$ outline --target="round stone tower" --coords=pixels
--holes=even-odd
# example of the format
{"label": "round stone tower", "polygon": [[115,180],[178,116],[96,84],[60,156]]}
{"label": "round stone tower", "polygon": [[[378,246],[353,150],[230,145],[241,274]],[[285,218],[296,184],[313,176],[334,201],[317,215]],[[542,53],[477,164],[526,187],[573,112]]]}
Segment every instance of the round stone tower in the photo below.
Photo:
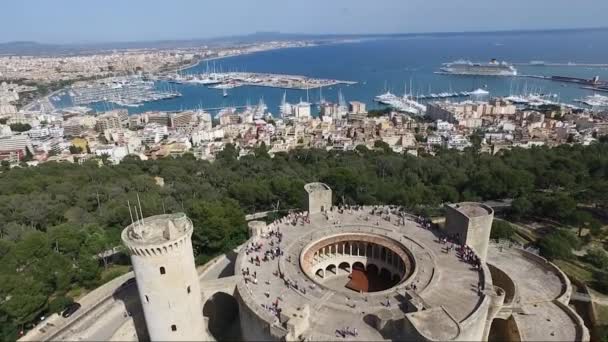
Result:
{"label": "round stone tower", "polygon": [[316,182],[318,183],[309,183],[304,186],[305,190],[308,195],[307,200],[309,214],[313,214],[326,211],[331,209],[332,203],[332,191],[330,187],[326,184]]}
{"label": "round stone tower", "polygon": [[211,340],[205,329],[202,309],[202,300],[198,276],[195,266],[191,239],[193,225],[189,218],[183,213],[154,216],[138,220],[124,229],[122,233],[122,241],[129,250],[149,336],[152,341],[182,341]]}
{"label": "round stone tower", "polygon": [[446,219],[445,230],[450,234],[456,235],[460,243],[465,244],[471,247],[484,263],[486,260],[494,214],[494,210],[490,207],[484,204],[473,202],[462,202],[460,203],[446,205]]}

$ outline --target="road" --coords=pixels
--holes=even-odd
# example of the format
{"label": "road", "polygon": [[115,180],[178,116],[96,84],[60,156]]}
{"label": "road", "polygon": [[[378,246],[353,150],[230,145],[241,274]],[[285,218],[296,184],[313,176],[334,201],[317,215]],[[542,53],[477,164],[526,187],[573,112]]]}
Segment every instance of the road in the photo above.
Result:
{"label": "road", "polygon": [[[88,315],[96,310],[100,305],[103,306],[105,301],[112,297],[116,291],[127,280],[133,277],[133,271],[116,278],[96,289],[77,301],[83,306],[67,319],[56,313],[30,331],[18,341],[40,341],[56,339],[62,335],[66,329],[73,329],[72,326],[78,325],[82,320],[86,320]],[[130,286],[135,288],[134,283]]]}

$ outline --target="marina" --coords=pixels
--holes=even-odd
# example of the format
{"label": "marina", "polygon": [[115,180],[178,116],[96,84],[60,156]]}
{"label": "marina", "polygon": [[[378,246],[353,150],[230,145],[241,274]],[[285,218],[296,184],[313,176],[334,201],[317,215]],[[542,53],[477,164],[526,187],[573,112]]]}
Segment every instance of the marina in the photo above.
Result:
{"label": "marina", "polygon": [[598,95],[600,94],[594,94],[581,99],[576,99],[575,101],[594,108],[608,108],[608,96]]}
{"label": "marina", "polygon": [[480,88],[472,91],[453,92],[453,91],[446,92],[414,95],[412,94],[408,94],[406,90],[403,96],[396,95],[388,91],[375,97],[373,101],[388,106],[402,112],[404,112],[415,115],[423,115],[426,111],[426,106],[418,101],[425,100],[453,99],[458,98],[471,97],[475,99],[486,97],[489,95],[489,91]]}
{"label": "marina", "polygon": [[82,105],[100,102],[105,102],[127,107],[140,107],[144,102],[149,102],[180,97],[180,93],[172,89],[158,89],[153,81],[147,80],[141,77],[135,76],[133,77],[117,77],[100,80],[92,83],[81,85],[77,85],[72,88],[69,94],[74,105]]}
{"label": "marina", "polygon": [[212,72],[208,73],[182,75],[180,74],[165,75],[157,78],[173,83],[184,84],[204,85],[214,89],[231,89],[244,86],[252,86],[267,87],[285,89],[297,89],[302,90],[341,85],[353,85],[358,82],[342,80],[315,78],[298,75],[292,75],[263,73],[241,72]]}
{"label": "marina", "polygon": [[[412,80],[414,86],[407,92],[418,102],[434,101],[440,99],[466,99],[468,93],[478,88],[490,92],[491,96],[503,96],[534,94],[556,94],[560,102],[577,105],[574,101],[603,90],[601,89],[583,89],[588,85],[555,81],[548,78],[554,74],[590,80],[596,75],[602,80],[608,79],[608,69],[585,67],[586,63],[600,63],[605,53],[599,48],[602,35],[596,38],[598,48],[585,54],[575,53],[585,47],[578,43],[564,52],[555,42],[561,40],[558,35],[552,40],[541,39],[535,36],[509,41],[509,51],[493,44],[499,39],[511,39],[501,37],[475,36],[475,41],[490,48],[481,49],[470,42],[470,37],[456,37],[444,38],[444,48],[450,51],[449,57],[434,54],[438,42],[434,39],[400,40],[389,39],[359,42],[350,44],[323,45],[294,49],[282,49],[269,52],[262,52],[219,59],[212,63],[202,63],[174,74],[164,74],[153,79],[159,91],[170,89],[179,92],[183,96],[159,101],[146,102],[138,107],[119,106],[114,103],[99,102],[91,105],[94,110],[103,111],[109,108],[126,108],[131,114],[149,111],[175,111],[202,108],[220,108],[243,105],[249,102],[255,103],[262,97],[272,113],[279,114],[282,97],[286,91],[287,102],[298,103],[300,99],[317,101],[321,96],[329,101],[337,103],[340,91],[347,102],[355,100],[366,103],[368,109],[377,109],[386,106],[373,100],[378,95],[389,91],[402,97],[404,80]],[[515,63],[519,75],[515,77],[505,77],[447,74],[437,74],[438,67],[451,60],[462,58],[477,61],[488,61],[497,56],[507,61],[546,61],[535,65],[522,65]],[[234,74],[291,75],[304,75],[311,79],[334,80],[352,80],[354,84],[325,85],[316,88],[312,81],[300,83],[300,88],[261,86],[253,82],[238,85],[234,82],[219,83],[215,76],[229,73],[221,71],[239,72]],[[560,59],[576,61],[576,65],[554,66],[549,63],[558,55]],[[67,107],[75,105],[64,95],[61,101],[52,100],[57,107]],[[543,77],[533,78],[525,75],[537,75]],[[333,59],[326,56],[340,56]],[[413,50],[417,53],[406,53]]]}

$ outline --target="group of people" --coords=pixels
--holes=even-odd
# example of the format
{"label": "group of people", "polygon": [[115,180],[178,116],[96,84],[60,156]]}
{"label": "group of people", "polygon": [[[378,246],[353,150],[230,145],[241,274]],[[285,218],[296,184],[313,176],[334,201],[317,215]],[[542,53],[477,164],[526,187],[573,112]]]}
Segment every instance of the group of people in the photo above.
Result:
{"label": "group of people", "polygon": [[277,245],[276,247],[273,247],[265,251],[263,256],[262,261],[274,260],[277,257],[279,257],[283,255],[284,253],[280,246]]}
{"label": "group of people", "polygon": [[[305,286],[300,286],[297,281],[293,281],[290,279],[286,278],[284,274],[279,271],[275,271],[277,272],[273,272],[274,275],[279,277],[282,281],[283,279],[284,285],[288,288],[293,289],[303,294],[306,294],[306,290]],[[313,288],[314,289],[315,288],[311,286],[311,288]]]}
{"label": "group of people", "polygon": [[250,280],[253,284],[257,284],[257,272],[255,271],[252,273],[250,273],[249,267],[246,268],[241,270],[244,279],[246,285]]}
{"label": "group of people", "polygon": [[340,329],[336,329],[336,336],[339,337],[345,338],[348,336],[358,337],[358,332],[357,328],[353,328],[352,331],[347,325],[347,327]]}
{"label": "group of people", "polygon": [[481,269],[481,261],[480,259],[474,251],[467,245],[461,245],[459,248],[458,253],[459,251],[459,256],[463,261],[468,263],[472,265],[477,269]]}
{"label": "group of people", "polygon": [[247,245],[245,249],[246,255],[248,255],[251,253],[257,252],[261,250],[262,246],[262,244],[258,242],[252,242],[248,244]]}
{"label": "group of people", "polygon": [[417,223],[421,225],[421,227],[426,229],[429,230],[434,227],[433,226],[432,222],[430,219],[419,215],[416,220]]}
{"label": "group of people", "polygon": [[472,265],[477,269],[481,269],[481,261],[473,249],[469,246],[465,244],[460,243],[460,234],[447,235],[439,238],[439,243],[446,246],[444,250],[447,254],[452,250],[457,249],[457,256],[463,261]]}
{"label": "group of people", "polygon": [[285,216],[278,219],[272,223],[267,227],[271,229],[266,236],[272,236],[273,231],[276,237],[277,232],[281,237],[282,235],[278,230],[278,226],[275,233],[273,229],[275,225],[285,224],[286,223],[295,226],[299,224],[303,225],[306,223],[310,224],[310,219],[309,214],[306,210],[302,212],[291,212]]}
{"label": "group of people", "polygon": [[268,310],[275,316],[280,320],[280,315],[282,311],[282,310],[279,306],[279,302],[280,298],[278,296],[277,299],[270,304],[272,305],[268,305],[262,304],[262,307],[266,308]]}
{"label": "group of people", "polygon": [[443,249],[444,253],[448,253],[448,254],[453,250],[455,249],[455,244],[452,240],[447,237],[443,237],[439,239],[439,243],[445,246]]}
{"label": "group of people", "polygon": [[287,217],[292,226],[295,226],[299,224],[302,225],[306,224],[310,224],[310,217],[308,213],[309,212],[300,212],[296,213],[290,213]]}
{"label": "group of people", "polygon": [[331,212],[335,211],[334,210],[341,214],[343,214],[345,210],[347,210],[352,211],[350,210],[358,211],[362,209],[363,207],[359,205],[350,205],[346,204],[344,205],[332,206],[330,209]]}
{"label": "group of people", "polygon": [[415,292],[417,291],[418,287],[417,288],[419,281],[418,279],[416,282],[412,282],[411,284],[406,285],[406,289],[409,290],[413,290]]}

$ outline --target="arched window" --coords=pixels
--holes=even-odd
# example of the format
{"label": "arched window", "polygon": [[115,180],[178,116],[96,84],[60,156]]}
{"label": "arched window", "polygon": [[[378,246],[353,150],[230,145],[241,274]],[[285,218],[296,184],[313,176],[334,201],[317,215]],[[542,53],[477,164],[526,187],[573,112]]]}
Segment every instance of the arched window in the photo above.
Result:
{"label": "arched window", "polygon": [[174,325],[171,325],[171,330],[173,331],[177,331],[177,329],[176,325],[172,324]]}
{"label": "arched window", "polygon": [[160,268],[160,274],[163,275],[166,273],[165,269],[162,265]]}
{"label": "arched window", "polygon": [[189,286],[187,286],[187,293],[190,294],[191,292],[191,287]]}

